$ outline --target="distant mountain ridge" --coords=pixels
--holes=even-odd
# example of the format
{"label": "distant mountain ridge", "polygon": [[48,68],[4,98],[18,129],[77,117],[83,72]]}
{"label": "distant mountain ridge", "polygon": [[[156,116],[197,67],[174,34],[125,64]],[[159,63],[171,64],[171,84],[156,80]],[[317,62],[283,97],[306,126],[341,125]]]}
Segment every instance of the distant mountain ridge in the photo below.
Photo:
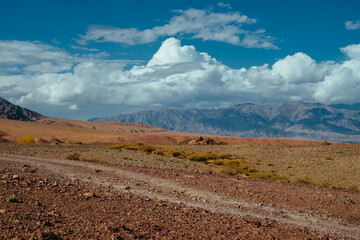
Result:
{"label": "distant mountain ridge", "polygon": [[350,105],[346,104],[341,104],[327,105],[319,103],[291,102],[287,103],[241,104],[232,107],[215,109],[163,109],[144,111],[128,114],[122,114],[114,117],[98,118],[89,119],[89,121],[110,121],[133,122],[155,126],[176,131],[241,137],[260,138],[291,138],[312,140],[342,142],[360,143],[360,103]]}
{"label": "distant mountain ridge", "polygon": [[7,119],[25,121],[35,121],[44,118],[44,116],[38,113],[19,106],[15,105],[0,97],[0,118],[3,119]]}

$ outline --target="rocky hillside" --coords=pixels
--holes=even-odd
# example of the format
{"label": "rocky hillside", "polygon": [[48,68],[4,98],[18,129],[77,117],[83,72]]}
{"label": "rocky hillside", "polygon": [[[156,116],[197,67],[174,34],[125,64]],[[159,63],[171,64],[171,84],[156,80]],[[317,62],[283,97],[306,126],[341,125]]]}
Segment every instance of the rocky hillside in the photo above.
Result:
{"label": "rocky hillside", "polygon": [[36,112],[28,110],[28,109],[15,105],[0,97],[0,119],[7,119],[25,121],[33,121],[38,120],[44,117],[40,114]]}
{"label": "rocky hillside", "polygon": [[213,109],[164,109],[145,111],[129,114],[124,114],[112,117],[90,119],[90,121],[100,121],[98,120],[129,122],[134,122],[151,125],[172,130],[197,133],[223,135],[241,137],[286,138],[307,139],[312,140],[360,143],[360,104],[349,105],[345,104],[327,105],[315,103],[292,102],[288,103],[242,104],[227,108]]}

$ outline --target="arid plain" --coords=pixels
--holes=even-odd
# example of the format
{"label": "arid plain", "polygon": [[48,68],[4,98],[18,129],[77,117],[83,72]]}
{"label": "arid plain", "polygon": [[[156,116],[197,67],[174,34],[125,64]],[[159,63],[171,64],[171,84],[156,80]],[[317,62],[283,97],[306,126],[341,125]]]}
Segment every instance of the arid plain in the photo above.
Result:
{"label": "arid plain", "polygon": [[298,239],[359,238],[360,204],[360,145],[281,139],[248,139],[174,132],[159,128],[137,124],[102,122],[95,123],[53,118],[46,118],[34,123],[0,119],[0,174],[1,178],[0,211],[1,216],[0,239],[69,239],[73,238],[132,239],[136,238],[151,239]]}

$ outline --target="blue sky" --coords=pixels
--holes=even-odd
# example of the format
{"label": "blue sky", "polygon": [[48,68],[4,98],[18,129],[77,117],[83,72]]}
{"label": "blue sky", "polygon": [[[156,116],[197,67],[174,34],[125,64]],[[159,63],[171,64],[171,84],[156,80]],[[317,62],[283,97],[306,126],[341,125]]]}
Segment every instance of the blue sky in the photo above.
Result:
{"label": "blue sky", "polygon": [[13,1],[3,1],[0,12],[0,96],[46,115],[82,119],[98,116],[108,116],[126,112],[167,107],[223,107],[245,102],[268,102],[301,101],[331,103],[343,102],[348,103],[360,102],[360,2],[355,0],[329,1],[161,1],[66,1]]}

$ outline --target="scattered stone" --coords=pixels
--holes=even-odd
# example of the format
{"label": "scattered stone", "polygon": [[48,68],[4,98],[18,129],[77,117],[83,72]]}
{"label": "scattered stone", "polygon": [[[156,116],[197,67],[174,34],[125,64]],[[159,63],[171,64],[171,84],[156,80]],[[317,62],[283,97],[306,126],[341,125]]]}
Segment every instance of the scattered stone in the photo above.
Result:
{"label": "scattered stone", "polygon": [[93,198],[97,196],[92,192],[89,192],[82,195],[87,199]]}
{"label": "scattered stone", "polygon": [[6,198],[7,203],[8,202],[15,203],[19,203],[19,200],[14,196],[10,196]]}
{"label": "scattered stone", "polygon": [[32,236],[31,236],[30,240],[62,240],[62,238],[61,238],[52,232],[39,232],[37,233]]}
{"label": "scattered stone", "polygon": [[12,178],[18,180],[19,178],[19,176],[17,175],[13,175]]}
{"label": "scattered stone", "polygon": [[8,211],[6,209],[0,209],[0,214],[4,214]]}

